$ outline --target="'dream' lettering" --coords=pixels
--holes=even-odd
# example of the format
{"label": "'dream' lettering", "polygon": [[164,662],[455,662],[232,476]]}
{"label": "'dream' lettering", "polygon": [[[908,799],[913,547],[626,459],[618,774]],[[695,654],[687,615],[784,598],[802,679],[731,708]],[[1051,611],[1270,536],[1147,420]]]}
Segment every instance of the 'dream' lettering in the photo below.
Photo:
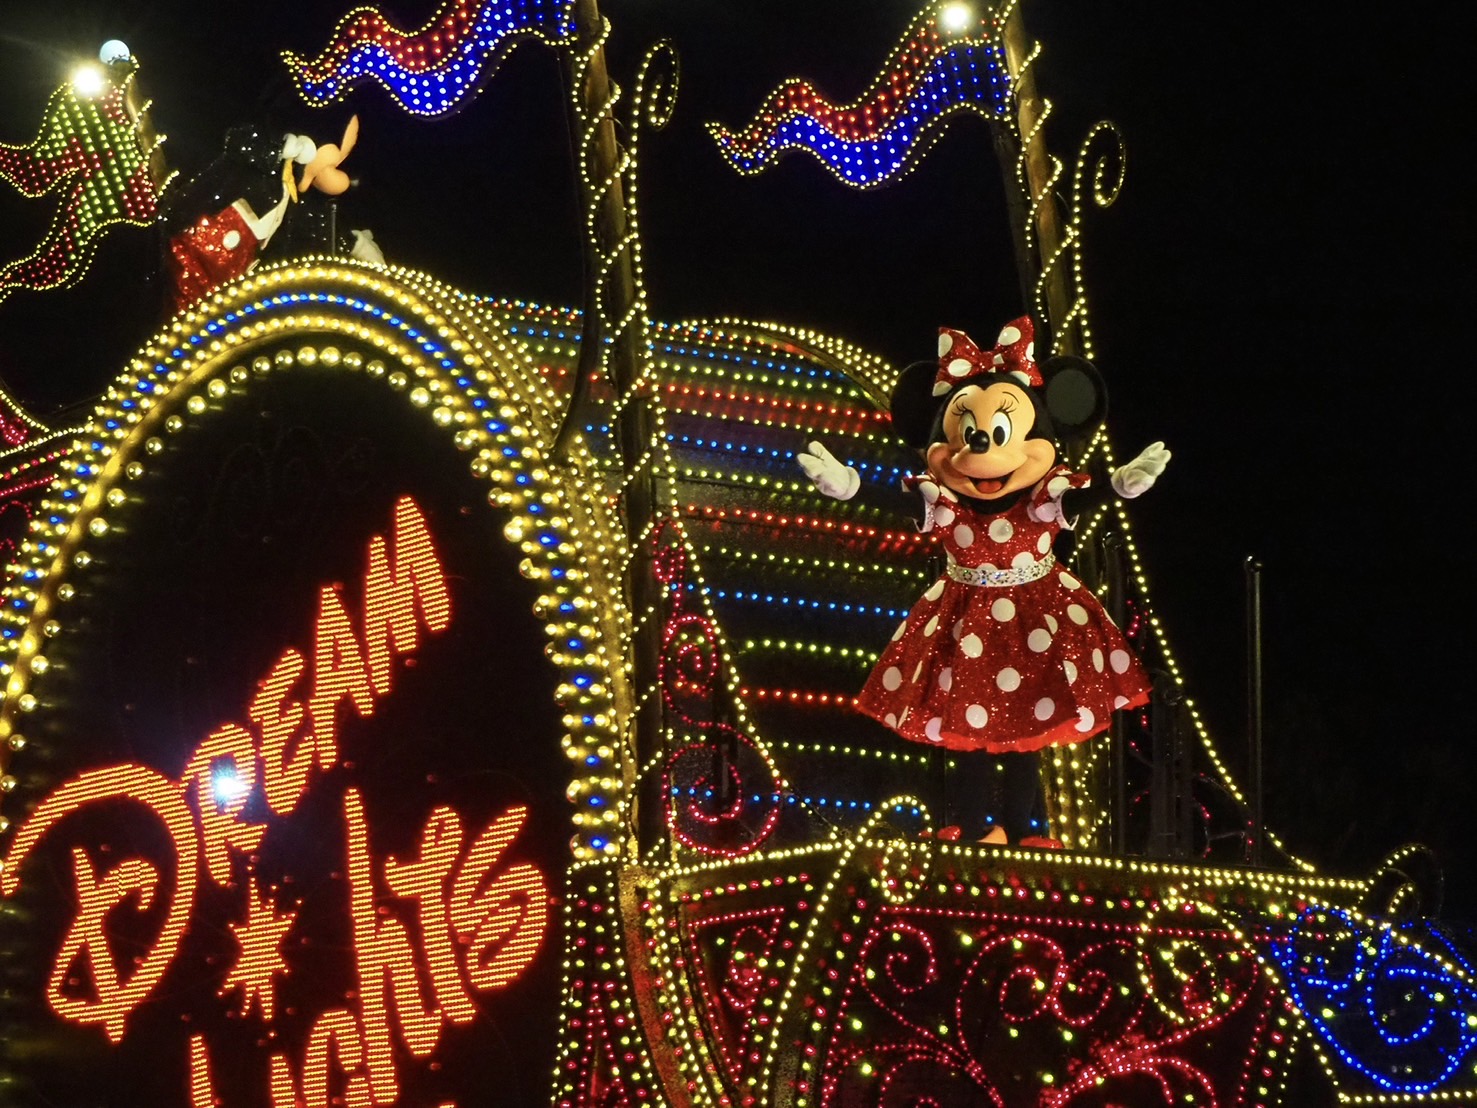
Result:
{"label": "'dream' lettering", "polygon": [[[14,895],[27,862],[47,832],[74,813],[101,803],[132,802],[163,824],[175,854],[164,869],[145,858],[127,858],[105,866],[83,847],[71,851],[76,915],[57,952],[46,995],[55,1014],[74,1023],[100,1025],[111,1042],[121,1041],[129,1014],[152,993],[174,959],[194,907],[200,871],[221,887],[233,886],[236,866],[258,846],[267,826],[242,819],[249,796],[259,784],[273,814],[289,816],[310,784],[312,770],[330,770],[338,761],[337,714],[346,700],[360,717],[372,714],[375,700],[391,692],[393,659],[418,648],[421,626],[434,633],[449,626],[451,609],[443,571],[420,508],[407,496],[396,501],[390,540],[376,534],[369,540],[359,629],[335,588],[321,588],[313,638],[311,673],[302,651],[288,648],[262,679],[246,713],[254,729],[228,722],[212,731],[191,754],[178,781],[143,765],[127,764],[91,769],[51,793],[18,829],[0,874],[0,894]],[[106,936],[107,915],[128,905],[142,913],[159,897],[167,873],[170,899],[164,922],[146,955],[125,965],[116,962]],[[425,1018],[419,1033],[402,1027],[420,1053],[435,1046],[434,1020]],[[90,998],[62,991],[68,974],[82,976],[91,987]],[[448,1019],[466,1020],[468,1008],[449,997]],[[220,774],[235,783],[227,791],[214,787]],[[438,982],[446,981],[444,961],[438,953]],[[257,884],[248,880],[239,885],[259,896]],[[346,1031],[335,1029],[340,1045],[350,1042]],[[416,1026],[407,1004],[401,1020]]]}

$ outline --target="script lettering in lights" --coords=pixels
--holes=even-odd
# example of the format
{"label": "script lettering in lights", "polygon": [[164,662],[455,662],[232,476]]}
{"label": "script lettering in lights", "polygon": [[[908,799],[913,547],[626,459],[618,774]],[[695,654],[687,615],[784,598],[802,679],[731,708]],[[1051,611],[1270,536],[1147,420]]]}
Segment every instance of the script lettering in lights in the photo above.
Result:
{"label": "script lettering in lights", "polygon": [[[0,877],[0,891],[11,897],[26,880],[27,865],[49,833],[93,810],[149,820],[160,830],[136,840],[168,847],[121,858],[117,849],[84,842],[71,848],[72,917],[54,954],[45,997],[57,1018],[97,1029],[114,1045],[128,1038],[145,1005],[172,1003],[160,981],[191,952],[190,923],[206,898],[233,897],[229,965],[190,967],[219,977],[215,995],[233,1019],[260,1021],[268,1053],[260,1070],[273,1108],[341,1102],[351,1106],[390,1105],[401,1095],[405,1066],[435,1062],[446,1028],[475,1024],[497,991],[519,980],[545,947],[552,901],[544,871],[519,857],[518,841],[530,814],[526,804],[509,804],[479,827],[450,804],[433,804],[415,833],[388,836],[409,848],[376,856],[372,811],[352,774],[356,751],[346,751],[345,720],[368,717],[394,692],[396,665],[452,623],[447,579],[420,507],[404,496],[395,504],[391,534],[369,539],[360,597],[346,599],[334,585],[319,588],[311,643],[285,649],[260,679],[242,720],[224,722],[199,741],[178,780],[147,765],[125,763],[90,769],[52,791],[18,829]],[[287,832],[307,798],[331,797],[342,848],[330,885],[338,931],[352,951],[352,982],[341,1005],[323,1004],[300,1034],[281,1034],[283,982],[315,970],[287,953],[307,909],[291,876],[264,872],[259,860],[275,832]],[[232,1091],[215,1087],[209,1031],[188,1034],[189,1103],[197,1108],[230,1104]],[[110,939],[120,926],[148,932],[147,951],[125,956]]]}

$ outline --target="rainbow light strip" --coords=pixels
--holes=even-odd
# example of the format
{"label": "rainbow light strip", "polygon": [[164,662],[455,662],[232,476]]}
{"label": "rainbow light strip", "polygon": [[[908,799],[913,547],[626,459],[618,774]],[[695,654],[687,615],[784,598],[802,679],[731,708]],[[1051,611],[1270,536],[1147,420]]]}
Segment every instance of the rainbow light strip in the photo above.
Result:
{"label": "rainbow light strip", "polygon": [[755,174],[775,163],[790,149],[811,152],[844,183],[859,188],[875,187],[915,166],[939,133],[939,124],[960,111],[971,111],[991,119],[1004,117],[1011,93],[1002,47],[995,41],[987,20],[978,16],[956,30],[945,29],[945,3],[936,3],[923,10],[864,96],[849,106],[836,106],[805,81],[792,77],[770,94],[752,123],[737,133],[712,122],[707,125],[727,161],[742,174]]}
{"label": "rainbow light strip", "polygon": [[491,77],[508,53],[522,40],[533,37],[555,45],[567,41],[573,33],[572,0],[449,0],[421,30],[409,34],[393,26],[377,8],[355,8],[340,22],[328,46],[311,62],[289,51],[282,54],[303,99],[318,107],[343,99],[354,86],[365,80],[377,80],[408,113],[432,116],[446,114],[457,107]]}
{"label": "rainbow light strip", "polygon": [[0,303],[17,287],[38,291],[73,284],[85,274],[98,240],[110,226],[123,223],[146,228],[157,216],[156,192],[149,161],[158,140],[148,147],[140,132],[140,122],[130,114],[128,102],[132,73],[113,81],[94,97],[87,96],[69,83],[56,90],[49,99],[36,140],[21,147],[0,143],[0,178],[31,199],[56,191],[64,194],[61,205],[49,231],[29,255],[0,266]]}

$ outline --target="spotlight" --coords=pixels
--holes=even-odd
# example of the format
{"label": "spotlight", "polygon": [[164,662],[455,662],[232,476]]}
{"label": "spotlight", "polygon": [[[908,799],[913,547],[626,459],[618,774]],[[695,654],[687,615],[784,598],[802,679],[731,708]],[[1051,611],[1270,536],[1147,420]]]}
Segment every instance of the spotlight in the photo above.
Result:
{"label": "spotlight", "polygon": [[87,99],[95,98],[105,91],[107,83],[103,70],[96,64],[88,63],[79,66],[73,71],[71,82],[76,93],[80,97]]}
{"label": "spotlight", "polygon": [[942,29],[949,33],[958,33],[966,30],[975,19],[975,15],[969,4],[961,2],[947,3],[942,7],[939,17],[939,23]]}
{"label": "spotlight", "polygon": [[212,771],[211,786],[215,801],[222,807],[226,807],[244,798],[248,791],[246,783],[238,774],[233,761],[230,765],[219,765]]}

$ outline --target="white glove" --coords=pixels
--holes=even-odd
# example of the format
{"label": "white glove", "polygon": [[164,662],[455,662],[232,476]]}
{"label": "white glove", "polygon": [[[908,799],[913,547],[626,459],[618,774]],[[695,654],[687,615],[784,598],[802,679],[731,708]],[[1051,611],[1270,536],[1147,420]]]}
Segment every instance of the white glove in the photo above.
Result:
{"label": "white glove", "polygon": [[841,464],[820,442],[810,442],[806,451],[796,453],[796,460],[819,491],[832,498],[846,500],[854,496],[860,487],[860,477],[857,469]]}
{"label": "white glove", "polygon": [[925,478],[917,482],[916,488],[924,501],[925,508],[923,520],[919,528],[919,532],[930,532],[935,526],[935,506],[941,495],[940,486],[930,478]]}
{"label": "white glove", "polygon": [[385,265],[385,258],[380,248],[374,239],[372,231],[367,229],[355,229],[351,231],[353,238],[353,245],[350,252],[350,256],[358,260],[377,265]]}
{"label": "white glove", "polygon": [[1133,460],[1113,471],[1110,476],[1110,482],[1115,492],[1121,497],[1127,499],[1135,498],[1148,490],[1162,473],[1171,457],[1171,453],[1162,442],[1156,442],[1147,447]]}
{"label": "white glove", "polygon": [[289,133],[284,136],[284,144],[279,156],[284,160],[291,160],[300,165],[308,165],[317,154],[317,145],[308,136]]}

